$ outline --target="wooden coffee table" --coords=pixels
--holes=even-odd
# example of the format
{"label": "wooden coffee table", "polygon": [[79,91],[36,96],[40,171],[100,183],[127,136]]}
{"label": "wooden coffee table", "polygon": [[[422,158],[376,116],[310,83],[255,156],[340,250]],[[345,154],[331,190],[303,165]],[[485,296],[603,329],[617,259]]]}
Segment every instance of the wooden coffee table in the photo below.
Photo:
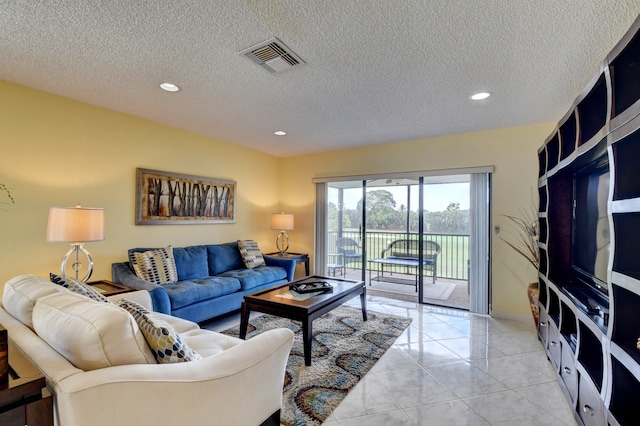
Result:
{"label": "wooden coffee table", "polygon": [[330,283],[333,287],[333,293],[306,293],[300,294],[288,288],[291,283],[285,284],[245,296],[242,304],[240,330],[240,338],[245,339],[248,326],[250,311],[257,311],[302,322],[305,365],[310,366],[311,360],[312,324],[313,320],[341,305],[352,298],[359,295],[361,300],[363,320],[367,321],[366,300],[366,288],[363,281],[348,280],[339,278],[316,276],[310,276],[293,282],[296,283],[322,281]]}

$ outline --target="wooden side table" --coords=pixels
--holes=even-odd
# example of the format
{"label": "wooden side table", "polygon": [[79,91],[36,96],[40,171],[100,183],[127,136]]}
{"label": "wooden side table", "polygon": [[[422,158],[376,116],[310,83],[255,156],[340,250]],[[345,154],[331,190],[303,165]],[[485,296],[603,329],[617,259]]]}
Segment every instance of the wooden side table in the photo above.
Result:
{"label": "wooden side table", "polygon": [[310,276],[309,258],[308,254],[302,253],[296,253],[288,252],[283,256],[281,256],[279,252],[274,252],[272,253],[267,253],[267,255],[278,257],[282,257],[286,258],[295,260],[296,264],[301,263],[305,263],[305,276]]}
{"label": "wooden side table", "polygon": [[86,283],[99,292],[105,297],[128,292],[134,291],[134,289],[129,287],[122,284],[116,283],[106,280],[101,280],[97,281],[88,282]]}
{"label": "wooden side table", "polygon": [[10,372],[8,384],[0,386],[0,425],[7,426],[21,426],[25,425],[34,426],[53,426],[53,398],[46,386],[45,378],[35,366],[23,356],[21,352],[9,341],[8,347]]}

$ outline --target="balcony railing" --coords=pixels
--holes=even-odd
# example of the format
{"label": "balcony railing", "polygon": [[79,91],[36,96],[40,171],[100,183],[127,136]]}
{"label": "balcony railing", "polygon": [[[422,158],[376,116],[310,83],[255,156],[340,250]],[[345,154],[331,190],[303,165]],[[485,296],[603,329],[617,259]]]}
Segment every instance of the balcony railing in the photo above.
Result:
{"label": "balcony railing", "polygon": [[[462,280],[468,280],[468,270],[467,266],[469,257],[469,234],[425,233],[425,240],[434,241],[440,245],[441,251],[437,261],[437,277],[444,278]],[[382,250],[386,248],[389,242],[399,239],[403,239],[418,240],[418,233],[412,233],[372,231],[367,231],[365,240],[367,256],[370,259],[380,257]],[[328,238],[327,245],[329,253],[337,253],[336,242],[338,236],[337,232],[328,232]],[[357,231],[355,232],[343,232],[342,237],[350,238],[359,241],[359,235]],[[359,260],[349,264],[349,268],[362,268],[362,261]]]}

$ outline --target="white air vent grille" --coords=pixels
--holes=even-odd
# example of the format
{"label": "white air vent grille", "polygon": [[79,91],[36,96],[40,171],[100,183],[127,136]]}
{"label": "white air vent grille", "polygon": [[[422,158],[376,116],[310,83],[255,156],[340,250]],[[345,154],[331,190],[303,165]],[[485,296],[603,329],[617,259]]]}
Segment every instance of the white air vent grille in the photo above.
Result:
{"label": "white air vent grille", "polygon": [[275,37],[237,53],[245,56],[272,73],[280,72],[305,63],[283,43],[278,39]]}

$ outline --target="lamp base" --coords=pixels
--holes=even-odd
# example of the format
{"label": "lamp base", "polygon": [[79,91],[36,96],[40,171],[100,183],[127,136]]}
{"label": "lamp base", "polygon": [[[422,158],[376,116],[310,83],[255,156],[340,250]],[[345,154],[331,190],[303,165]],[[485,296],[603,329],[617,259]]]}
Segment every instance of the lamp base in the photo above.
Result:
{"label": "lamp base", "polygon": [[288,250],[290,246],[290,240],[288,236],[284,230],[279,233],[276,239],[276,246],[279,252],[280,257],[281,256],[286,256]]}
{"label": "lamp base", "polygon": [[82,267],[82,263],[79,259],[81,251],[85,255],[89,263],[88,264],[86,275],[80,280],[85,282],[91,277],[93,270],[94,263],[91,254],[84,248],[83,244],[79,243],[72,243],[70,249],[66,253],[63,258],[61,262],[61,273],[64,278],[68,278],[67,269],[67,264],[70,257],[75,254],[75,259],[71,267],[75,274],[75,279],[79,280],[79,272]]}

